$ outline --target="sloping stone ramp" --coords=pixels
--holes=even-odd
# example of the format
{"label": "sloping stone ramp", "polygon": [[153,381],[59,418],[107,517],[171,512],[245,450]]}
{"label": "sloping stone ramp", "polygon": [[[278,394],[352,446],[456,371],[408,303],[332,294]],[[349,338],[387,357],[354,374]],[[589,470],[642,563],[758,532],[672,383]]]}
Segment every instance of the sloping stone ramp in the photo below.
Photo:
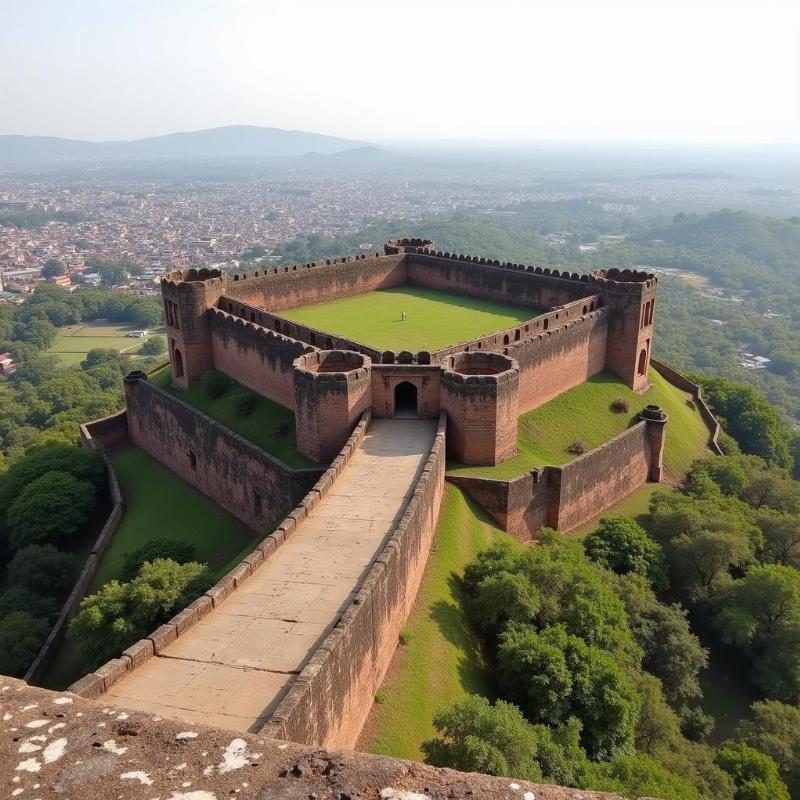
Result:
{"label": "sloping stone ramp", "polygon": [[307,661],[347,608],[406,508],[432,446],[436,430],[435,421],[386,419],[372,421],[362,442],[326,494],[288,540],[216,608],[158,654],[111,686],[101,702],[238,731],[258,731],[280,702]]}

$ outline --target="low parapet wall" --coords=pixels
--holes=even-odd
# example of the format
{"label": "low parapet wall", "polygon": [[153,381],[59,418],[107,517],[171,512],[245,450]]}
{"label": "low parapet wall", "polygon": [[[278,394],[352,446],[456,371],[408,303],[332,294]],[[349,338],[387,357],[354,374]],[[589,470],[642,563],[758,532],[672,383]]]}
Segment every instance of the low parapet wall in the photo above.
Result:
{"label": "low parapet wall", "polygon": [[318,479],[322,469],[297,470],[292,469],[224,426],[145,380],[126,381],[129,439],[190,484],[208,496],[255,531],[263,531],[287,513]]}
{"label": "low parapet wall", "polygon": [[[80,602],[85,596],[122,518],[123,510],[123,499],[115,472],[109,458],[103,453],[103,459],[111,510],[84,564],[78,579],[62,607],[57,619],[40,649],[24,676],[26,682],[37,682],[41,680],[51,665],[60,645],[66,634],[70,620],[78,613]],[[127,436],[127,416],[124,410],[108,417],[80,426],[82,447],[95,450],[99,444],[107,446],[124,442]]]}
{"label": "low parapet wall", "polygon": [[444,480],[446,415],[442,413],[432,447],[409,504],[386,545],[371,568],[361,588],[336,627],[317,650],[261,732],[272,737],[333,747],[352,747],[356,742],[396,648],[400,631],[413,605],[424,571],[441,504]]}
{"label": "low parapet wall", "polygon": [[703,397],[701,387],[691,381],[673,368],[666,364],[651,358],[650,365],[671,384],[691,394],[698,406],[699,411],[709,430],[709,438],[708,447],[717,455],[724,454],[718,443],[718,437],[721,430],[721,426]]}
{"label": "low parapet wall", "polygon": [[503,480],[474,477],[448,476],[448,481],[462,488],[492,516],[503,529],[520,541],[528,541],[535,537],[539,528],[545,525],[565,532],[580,526],[623,499],[648,481],[654,464],[660,464],[660,456],[653,447],[663,447],[663,438],[648,426],[663,426],[664,422],[641,420],[615,438],[562,466],[546,466],[509,480]]}
{"label": "low parapet wall", "polygon": [[71,691],[81,696],[94,699],[99,697],[130,672],[138,668],[152,657],[159,654],[172,642],[187,632],[192,626],[218,606],[290,538],[310,512],[326,494],[364,439],[371,417],[368,411],[362,417],[339,454],[293,510],[255,549],[205,593],[145,638],[128,647],[123,653],[82,678],[70,687]]}

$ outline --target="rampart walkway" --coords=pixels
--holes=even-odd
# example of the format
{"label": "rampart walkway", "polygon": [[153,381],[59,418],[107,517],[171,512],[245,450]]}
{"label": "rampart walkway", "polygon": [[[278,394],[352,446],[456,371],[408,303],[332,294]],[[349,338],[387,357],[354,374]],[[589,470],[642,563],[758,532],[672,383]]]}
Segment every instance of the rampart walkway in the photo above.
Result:
{"label": "rampart walkway", "polygon": [[272,713],[314,651],[346,609],[408,503],[433,442],[436,426],[431,420],[373,420],[363,442],[330,489],[293,536],[219,606],[164,650],[110,688],[103,701],[168,717],[243,731],[257,731]]}

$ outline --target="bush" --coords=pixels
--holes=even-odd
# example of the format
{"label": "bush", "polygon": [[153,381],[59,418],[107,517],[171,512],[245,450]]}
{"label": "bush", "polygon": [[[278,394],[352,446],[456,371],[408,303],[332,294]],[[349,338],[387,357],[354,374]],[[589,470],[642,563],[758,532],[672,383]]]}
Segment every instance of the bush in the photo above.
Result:
{"label": "bush", "polygon": [[15,550],[34,544],[67,540],[85,524],[94,506],[95,490],[91,484],[65,472],[53,471],[44,474],[25,487],[9,507],[7,517],[9,532],[9,544]]}
{"label": "bush", "polygon": [[375,703],[380,705],[384,704],[386,700],[386,696],[385,692],[379,691],[375,694],[374,699]]}
{"label": "bush", "polygon": [[11,585],[59,597],[68,593],[72,588],[77,577],[79,565],[76,557],[69,553],[60,552],[53,545],[32,545],[19,550],[12,559],[8,567],[8,577]]}
{"label": "bush", "polygon": [[180,565],[170,559],[157,559],[143,564],[138,575],[131,581],[124,584],[114,579],[103,585],[97,593],[87,596],[81,601],[79,614],[70,622],[68,635],[76,640],[91,662],[88,668],[117,654],[138,639],[146,636],[180,609],[187,605],[206,589],[209,583],[208,569],[195,561]]}
{"label": "bush", "polygon": [[209,370],[202,376],[202,385],[205,392],[210,399],[215,399],[223,395],[229,387],[231,382],[229,378],[216,370]]}
{"label": "bush", "polygon": [[779,774],[778,766],[771,757],[762,753],[743,742],[725,744],[718,752],[716,758],[716,763],[732,776],[736,788],[735,800],[789,800],[789,793]]}
{"label": "bush", "polygon": [[26,611],[13,611],[0,620],[0,673],[19,677],[23,675],[36,655],[49,630],[49,625],[47,620],[35,617]]}
{"label": "bush", "polygon": [[276,426],[274,433],[275,438],[280,438],[287,435],[290,431],[290,427],[288,423],[282,422]]}
{"label": "bush", "polygon": [[625,413],[629,412],[630,408],[630,403],[628,399],[620,397],[615,399],[611,404],[611,410],[616,413]]}
{"label": "bush", "polygon": [[405,645],[409,644],[413,637],[412,633],[407,629],[403,629],[399,635],[399,641],[401,645]]}
{"label": "bush", "polygon": [[122,581],[131,581],[138,575],[142,566],[146,562],[151,562],[159,558],[172,560],[179,564],[184,564],[194,560],[195,552],[195,545],[168,538],[158,538],[149,541],[143,546],[134,551],[125,554],[121,575]]}
{"label": "bush", "polygon": [[569,445],[566,449],[570,454],[580,455],[586,452],[588,448],[585,442],[581,440],[576,440]]}
{"label": "bush", "polygon": [[160,355],[166,352],[167,347],[165,338],[160,336],[154,336],[145,342],[139,349],[139,353],[143,355],[154,356]]}
{"label": "bush", "polygon": [[233,406],[235,414],[241,417],[249,415],[254,409],[257,397],[255,393],[247,389],[240,389],[235,395],[233,399]]}
{"label": "bush", "polygon": [[681,722],[681,730],[684,736],[691,741],[696,742],[703,742],[713,732],[715,725],[715,721],[713,717],[705,712],[700,706],[689,707],[684,705],[680,710],[679,714]]}

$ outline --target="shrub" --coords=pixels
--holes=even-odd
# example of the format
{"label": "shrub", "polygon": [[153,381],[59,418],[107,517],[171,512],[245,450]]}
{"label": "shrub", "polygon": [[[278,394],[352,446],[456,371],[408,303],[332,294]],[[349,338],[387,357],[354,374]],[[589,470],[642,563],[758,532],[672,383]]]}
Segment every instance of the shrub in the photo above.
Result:
{"label": "shrub", "polygon": [[274,433],[275,438],[280,438],[287,435],[290,430],[290,425],[286,422],[282,422],[276,426]]}
{"label": "shrub", "polygon": [[736,787],[735,800],[785,800],[789,800],[789,793],[779,774],[778,766],[771,757],[762,753],[743,742],[725,744],[718,752],[716,758],[716,763],[732,776]]}
{"label": "shrub", "polygon": [[611,404],[611,410],[616,413],[625,413],[629,412],[630,408],[630,404],[628,399],[621,397],[614,400]]}
{"label": "shrub", "polygon": [[237,416],[248,416],[254,409],[257,397],[255,393],[247,389],[240,389],[235,395],[233,399],[233,405],[234,411]]}
{"label": "shrub", "polygon": [[581,440],[577,440],[573,442],[566,448],[569,453],[577,455],[580,455],[586,452],[588,448],[585,442]]}
{"label": "shrub", "polygon": [[383,691],[379,691],[375,694],[374,699],[375,703],[380,705],[384,704],[386,700],[386,696]]}
{"label": "shrub", "polygon": [[32,545],[19,550],[14,556],[8,566],[8,578],[11,585],[56,596],[63,596],[73,587],[78,571],[78,560],[74,555],[58,551],[53,545]]}
{"label": "shrub", "polygon": [[700,706],[683,706],[680,710],[679,715],[681,723],[681,730],[684,736],[691,741],[696,742],[703,742],[712,733],[715,726],[715,721],[713,717],[705,712]]}
{"label": "shrub", "polygon": [[229,387],[231,381],[228,377],[217,371],[212,369],[207,371],[202,378],[202,385],[205,392],[210,399],[215,399],[223,395]]}
{"label": "shrub", "polygon": [[143,546],[134,551],[125,554],[121,576],[122,581],[132,581],[139,573],[142,566],[145,562],[151,562],[159,558],[172,560],[179,564],[184,564],[194,560],[195,552],[195,545],[168,538],[158,538],[149,541]]}
{"label": "shrub", "polygon": [[154,336],[145,342],[139,349],[139,353],[143,355],[154,356],[160,355],[166,352],[167,347],[165,338],[160,336]]}
{"label": "shrub", "polygon": [[401,645],[405,645],[409,644],[413,637],[412,633],[407,629],[403,629],[399,635],[399,641]]}

